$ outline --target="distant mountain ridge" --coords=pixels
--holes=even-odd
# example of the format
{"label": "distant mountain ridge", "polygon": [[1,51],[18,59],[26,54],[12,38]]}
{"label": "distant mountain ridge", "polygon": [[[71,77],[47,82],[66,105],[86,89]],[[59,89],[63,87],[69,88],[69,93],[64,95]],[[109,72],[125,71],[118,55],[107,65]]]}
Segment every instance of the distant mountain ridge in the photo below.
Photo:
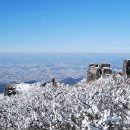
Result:
{"label": "distant mountain ridge", "polygon": [[0,83],[0,93],[3,93],[4,92],[4,88],[5,84]]}
{"label": "distant mountain ridge", "polygon": [[69,78],[65,78],[65,79],[59,82],[67,84],[69,85],[73,85],[76,84],[76,83],[81,81],[83,78],[84,77],[80,77],[75,79],[71,77],[67,77]]}
{"label": "distant mountain ridge", "polygon": [[[68,85],[72,85],[76,84],[76,83],[81,81],[84,77],[80,77],[75,79],[71,77],[68,77],[59,82],[61,83],[68,84]],[[4,92],[4,88],[6,84],[7,83],[0,83],[0,93],[3,93]],[[29,80],[31,81],[26,81],[23,83],[32,84],[39,82],[36,80]],[[9,82],[12,83],[17,83],[15,82]]]}

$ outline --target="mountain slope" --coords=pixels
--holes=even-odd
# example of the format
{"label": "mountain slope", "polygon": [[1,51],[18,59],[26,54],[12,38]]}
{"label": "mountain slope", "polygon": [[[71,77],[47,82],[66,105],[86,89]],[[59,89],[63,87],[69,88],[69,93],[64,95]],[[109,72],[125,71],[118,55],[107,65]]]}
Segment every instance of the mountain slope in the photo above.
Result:
{"label": "mountain slope", "polygon": [[115,82],[112,77],[105,79],[100,79],[94,82],[87,84],[85,79],[83,80],[75,86],[69,87],[66,85],[58,83],[55,87],[50,83],[44,87],[40,87],[40,83],[33,84],[31,85],[22,83],[17,85],[17,90],[19,94],[10,97],[6,96],[0,96],[0,129],[4,129],[9,130],[12,128],[13,130],[18,129],[22,129],[26,130],[33,129],[68,130],[87,130],[85,129],[92,130],[108,130],[114,127],[114,129],[125,129],[129,128],[130,120],[130,82],[126,79],[117,75]]}

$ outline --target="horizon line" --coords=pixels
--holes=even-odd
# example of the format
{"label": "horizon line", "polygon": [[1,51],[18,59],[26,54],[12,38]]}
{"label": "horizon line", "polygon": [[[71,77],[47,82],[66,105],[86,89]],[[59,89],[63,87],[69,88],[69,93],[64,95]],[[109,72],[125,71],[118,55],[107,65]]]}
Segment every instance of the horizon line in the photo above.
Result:
{"label": "horizon line", "polygon": [[0,52],[0,54],[130,54],[130,52]]}

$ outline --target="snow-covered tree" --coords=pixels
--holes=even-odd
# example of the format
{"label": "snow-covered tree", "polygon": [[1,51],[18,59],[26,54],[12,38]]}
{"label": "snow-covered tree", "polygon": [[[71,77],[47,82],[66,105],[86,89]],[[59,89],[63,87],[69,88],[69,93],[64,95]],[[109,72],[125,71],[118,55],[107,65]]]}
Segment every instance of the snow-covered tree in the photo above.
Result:
{"label": "snow-covered tree", "polygon": [[19,93],[14,96],[0,96],[0,129],[5,130],[38,130],[36,129],[45,130],[121,130],[130,129],[130,84],[129,79],[124,78],[117,74],[116,80],[111,77],[104,79],[100,79],[94,82],[86,83],[85,79],[73,86],[64,85],[64,84],[57,83],[57,86],[53,86],[52,83],[48,83],[45,87],[41,87],[39,83],[31,85],[25,84],[18,84],[16,87]]}

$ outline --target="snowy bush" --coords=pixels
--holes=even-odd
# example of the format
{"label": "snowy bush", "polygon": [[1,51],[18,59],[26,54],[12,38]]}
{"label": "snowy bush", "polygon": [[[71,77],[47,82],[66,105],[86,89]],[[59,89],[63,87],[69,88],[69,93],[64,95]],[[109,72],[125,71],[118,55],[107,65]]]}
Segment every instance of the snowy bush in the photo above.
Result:
{"label": "snowy bush", "polygon": [[17,85],[17,89],[19,90],[19,94],[10,97],[6,96],[0,96],[0,129],[5,130],[64,130],[123,130],[130,129],[130,87],[130,82],[122,77],[117,75],[115,82],[112,77],[105,79],[100,79],[92,83],[86,84],[86,80],[81,81],[81,82],[74,86],[70,86],[58,83],[56,87],[55,87],[50,83],[45,86],[46,87],[41,87],[38,83],[30,86],[26,84],[21,84]]}

